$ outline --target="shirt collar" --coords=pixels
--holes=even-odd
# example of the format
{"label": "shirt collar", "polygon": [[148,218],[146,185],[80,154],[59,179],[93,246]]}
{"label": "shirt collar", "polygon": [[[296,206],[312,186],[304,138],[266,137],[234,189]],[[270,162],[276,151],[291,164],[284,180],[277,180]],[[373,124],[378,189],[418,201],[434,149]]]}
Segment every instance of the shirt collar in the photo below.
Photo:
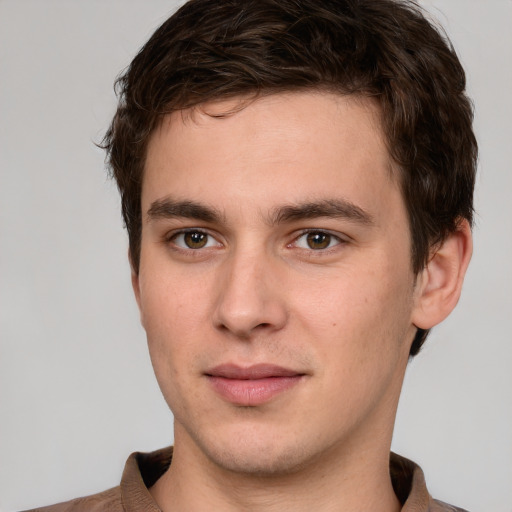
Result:
{"label": "shirt collar", "polygon": [[[138,512],[142,510],[150,512],[162,512],[153,499],[148,489],[160,478],[170,466],[172,459],[173,448],[169,447],[149,453],[136,452],[130,455],[126,463],[121,482],[121,496],[124,509],[128,512]],[[402,512],[427,512],[431,509],[432,501],[426,486],[424,475],[420,467],[413,462],[392,452],[390,458],[390,468],[391,478],[395,492],[402,505]]]}

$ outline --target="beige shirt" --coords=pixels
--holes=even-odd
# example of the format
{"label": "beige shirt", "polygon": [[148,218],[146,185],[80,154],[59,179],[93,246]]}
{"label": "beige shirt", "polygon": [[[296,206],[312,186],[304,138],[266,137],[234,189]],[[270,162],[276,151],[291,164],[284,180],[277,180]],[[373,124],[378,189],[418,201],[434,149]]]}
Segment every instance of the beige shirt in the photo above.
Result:
{"label": "beige shirt", "polygon": [[[161,512],[148,490],[168,468],[172,459],[172,447],[149,453],[134,453],[129,456],[125,466],[120,485],[101,493],[46,507],[34,509],[31,512]],[[462,509],[454,507],[434,499],[429,495],[421,468],[411,461],[392,453],[390,460],[390,471],[394,489],[399,501],[403,504],[402,512],[467,512]]]}

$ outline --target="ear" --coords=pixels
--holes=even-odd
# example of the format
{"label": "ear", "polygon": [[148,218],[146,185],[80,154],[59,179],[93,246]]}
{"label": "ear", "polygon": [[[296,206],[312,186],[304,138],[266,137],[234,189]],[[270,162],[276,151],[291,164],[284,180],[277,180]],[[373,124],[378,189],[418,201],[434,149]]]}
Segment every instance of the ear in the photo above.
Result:
{"label": "ear", "polygon": [[417,275],[417,287],[415,295],[415,305],[412,317],[412,322],[416,327],[427,330],[438,324],[446,318],[455,307],[459,299],[465,274],[472,254],[472,238],[470,226],[466,219],[462,219],[459,223],[456,231],[448,236],[439,248],[434,252],[425,268]]}

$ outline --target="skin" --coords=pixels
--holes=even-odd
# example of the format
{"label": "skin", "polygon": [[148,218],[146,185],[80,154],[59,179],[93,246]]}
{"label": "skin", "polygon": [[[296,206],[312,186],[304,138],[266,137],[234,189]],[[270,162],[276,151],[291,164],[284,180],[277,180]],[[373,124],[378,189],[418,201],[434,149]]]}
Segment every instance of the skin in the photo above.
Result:
{"label": "skin", "polygon": [[[427,268],[415,277],[411,268],[411,242],[407,214],[380,125],[378,108],[371,101],[317,92],[275,94],[244,103],[242,109],[221,118],[215,116],[238,109],[243,99],[206,104],[197,109],[170,114],[153,134],[148,149],[142,196],[143,223],[140,268],[132,277],[154,369],[162,392],[175,417],[175,450],[172,466],[150,490],[163,511],[188,510],[295,510],[400,510],[389,477],[389,450],[399,395],[416,327],[429,328],[443,319],[455,305],[471,250],[469,227],[465,223],[438,251]],[[228,363],[244,367],[264,363],[291,369],[301,375],[295,384],[258,405],[239,405],[218,394],[207,375],[213,367]],[[335,212],[325,206],[336,204]]]}

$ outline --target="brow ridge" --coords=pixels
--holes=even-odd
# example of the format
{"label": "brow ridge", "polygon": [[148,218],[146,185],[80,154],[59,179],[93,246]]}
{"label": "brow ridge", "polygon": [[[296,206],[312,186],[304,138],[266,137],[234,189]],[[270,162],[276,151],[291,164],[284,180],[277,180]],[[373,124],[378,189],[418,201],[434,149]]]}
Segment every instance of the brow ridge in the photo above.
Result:
{"label": "brow ridge", "polygon": [[371,225],[375,224],[375,220],[371,214],[360,207],[349,201],[344,199],[327,199],[319,201],[314,201],[293,205],[285,205],[275,209],[270,218],[271,225],[322,217],[338,218],[365,225]]}
{"label": "brow ridge", "polygon": [[[326,199],[319,201],[312,201],[299,204],[283,205],[275,208],[270,215],[268,221],[269,225],[275,225],[302,220],[324,217],[345,219],[349,221],[365,225],[373,225],[375,222],[371,214],[353,203],[344,199]],[[148,221],[169,218],[187,218],[212,223],[220,222],[224,217],[217,209],[191,200],[177,200],[167,197],[153,202],[147,212]]]}
{"label": "brow ridge", "polygon": [[149,221],[168,218],[177,218],[177,217],[193,219],[212,223],[219,222],[222,217],[219,211],[213,208],[197,202],[189,200],[175,200],[171,198],[163,198],[153,202],[147,212],[147,216]]}

